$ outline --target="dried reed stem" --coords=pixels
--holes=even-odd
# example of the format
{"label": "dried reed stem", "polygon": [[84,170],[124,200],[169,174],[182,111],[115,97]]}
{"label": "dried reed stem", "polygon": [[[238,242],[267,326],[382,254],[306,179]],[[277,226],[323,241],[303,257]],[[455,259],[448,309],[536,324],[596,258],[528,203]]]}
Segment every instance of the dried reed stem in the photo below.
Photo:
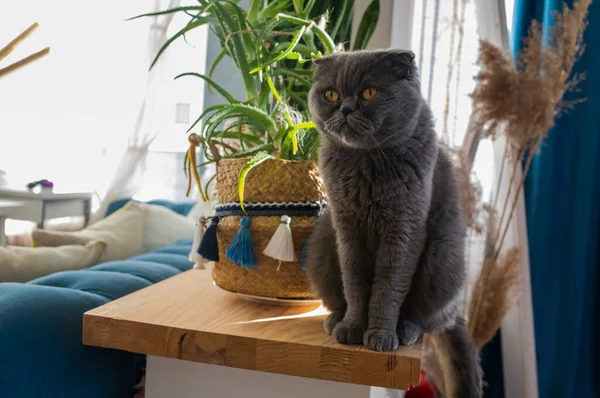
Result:
{"label": "dried reed stem", "polygon": [[7,56],[15,49],[17,45],[27,38],[39,25],[37,22],[35,22],[4,47],[0,51],[0,62]]}
{"label": "dried reed stem", "polygon": [[451,30],[450,45],[447,70],[448,70],[446,81],[446,93],[443,120],[443,135],[444,139],[448,145],[454,145],[450,140],[450,136],[448,130],[448,122],[450,107],[450,98],[451,86],[454,69],[454,61],[453,57],[454,53],[455,39],[458,21],[458,14],[457,10],[458,6],[458,0],[453,0],[453,11],[451,23]]}
{"label": "dried reed stem", "polygon": [[495,261],[499,255],[501,250],[510,225],[510,221],[513,215],[522,189],[523,189],[525,180],[527,176],[534,154],[530,152],[527,158],[525,167],[522,174],[521,181],[520,181],[512,203],[510,213],[505,227],[501,238],[499,242],[496,246],[496,252],[494,256]]}
{"label": "dried reed stem", "polygon": [[[514,185],[514,181],[518,170],[520,166],[522,154],[518,153],[514,160],[511,175],[508,184],[506,193],[504,199],[502,211],[500,217],[498,221],[499,226],[503,225],[504,219],[508,205],[510,201],[510,196]],[[501,231],[500,226],[497,230],[497,234],[494,241],[497,242],[499,238]],[[497,202],[499,195],[497,194],[494,202],[493,207],[496,208]],[[498,178],[498,190],[502,181]]]}
{"label": "dried reed stem", "polygon": [[501,185],[503,175],[508,156],[509,147],[507,144],[504,149],[504,151],[501,163],[499,175],[498,176],[495,190],[493,191],[494,199],[492,206],[494,208],[496,208],[499,196],[500,196],[499,193]]}
{"label": "dried reed stem", "polygon": [[27,65],[32,63],[37,60],[49,54],[51,48],[46,48],[41,50],[10,65],[0,70],[0,78],[1,78]]}

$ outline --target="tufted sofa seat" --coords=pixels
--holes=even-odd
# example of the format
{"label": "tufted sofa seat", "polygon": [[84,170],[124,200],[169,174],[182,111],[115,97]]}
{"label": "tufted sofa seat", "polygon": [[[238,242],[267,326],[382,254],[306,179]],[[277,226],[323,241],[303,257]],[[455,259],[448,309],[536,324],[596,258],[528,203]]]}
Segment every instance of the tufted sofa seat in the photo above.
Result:
{"label": "tufted sofa seat", "polygon": [[[188,256],[192,243],[190,239],[121,261],[106,262],[83,270],[58,272],[26,283],[0,283],[0,398],[109,398],[132,397],[135,386],[141,378],[145,358],[141,355],[120,351],[86,346],[82,345],[82,313],[166,279],[191,268]],[[183,209],[174,209],[184,214],[192,207],[186,203]],[[124,202],[112,207],[111,212],[126,203]]]}

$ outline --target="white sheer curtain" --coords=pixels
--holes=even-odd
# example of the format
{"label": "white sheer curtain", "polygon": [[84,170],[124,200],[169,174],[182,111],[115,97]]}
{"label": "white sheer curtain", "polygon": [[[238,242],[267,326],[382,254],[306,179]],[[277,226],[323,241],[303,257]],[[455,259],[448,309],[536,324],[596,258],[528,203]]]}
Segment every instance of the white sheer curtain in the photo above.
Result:
{"label": "white sheer curtain", "polygon": [[[170,77],[164,75],[164,59],[165,53],[147,73],[146,92],[139,110],[136,122],[128,140],[128,146],[123,154],[118,167],[103,197],[99,208],[93,216],[92,221],[102,218],[109,204],[114,200],[133,196],[139,190],[145,172],[149,147],[159,134],[161,119],[165,110],[161,95],[165,80]],[[147,45],[148,51],[148,67],[166,40],[169,26],[173,19],[173,13],[151,17],[153,21],[149,28]],[[179,6],[182,0],[154,0],[154,6],[152,11],[159,11]]]}

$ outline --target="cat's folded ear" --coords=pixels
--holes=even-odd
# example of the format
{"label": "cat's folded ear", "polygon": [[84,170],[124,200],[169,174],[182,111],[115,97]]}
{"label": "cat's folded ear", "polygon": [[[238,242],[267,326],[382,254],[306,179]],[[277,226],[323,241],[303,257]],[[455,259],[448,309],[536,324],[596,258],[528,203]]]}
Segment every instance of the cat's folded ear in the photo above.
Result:
{"label": "cat's folded ear", "polygon": [[325,56],[320,58],[316,58],[312,61],[315,65],[324,66],[330,65],[332,64],[334,60],[334,56],[330,55],[329,56]]}
{"label": "cat's folded ear", "polygon": [[417,67],[415,61],[415,55],[412,51],[400,50],[388,50],[381,53],[376,62],[381,66],[392,71],[397,74],[399,78],[406,78],[414,75],[417,71]]}

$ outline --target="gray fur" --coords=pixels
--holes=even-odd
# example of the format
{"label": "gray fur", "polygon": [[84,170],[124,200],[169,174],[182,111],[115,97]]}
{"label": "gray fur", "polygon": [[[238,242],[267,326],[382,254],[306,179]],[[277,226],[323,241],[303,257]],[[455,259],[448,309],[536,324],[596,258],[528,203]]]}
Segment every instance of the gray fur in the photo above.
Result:
{"label": "gray fur", "polygon": [[[461,321],[457,322],[458,311],[457,304],[465,279],[464,248],[466,229],[461,215],[457,188],[450,158],[437,144],[431,113],[420,92],[420,84],[412,53],[388,50],[339,53],[317,60],[316,81],[309,95],[312,116],[322,136],[319,160],[320,171],[327,190],[329,205],[309,242],[307,262],[314,287],[331,313],[325,323],[325,331],[342,344],[362,344],[376,351],[393,351],[401,344],[413,344],[424,332],[434,334],[465,327]],[[333,104],[325,99],[325,91],[334,89],[340,93],[340,99]],[[362,90],[375,87],[377,94],[369,102],[361,98]],[[464,360],[478,367],[476,351],[463,352]],[[466,385],[480,385],[480,373],[471,371],[473,379]],[[463,396],[468,398],[482,396],[479,390]],[[451,334],[467,339],[468,332]]]}

